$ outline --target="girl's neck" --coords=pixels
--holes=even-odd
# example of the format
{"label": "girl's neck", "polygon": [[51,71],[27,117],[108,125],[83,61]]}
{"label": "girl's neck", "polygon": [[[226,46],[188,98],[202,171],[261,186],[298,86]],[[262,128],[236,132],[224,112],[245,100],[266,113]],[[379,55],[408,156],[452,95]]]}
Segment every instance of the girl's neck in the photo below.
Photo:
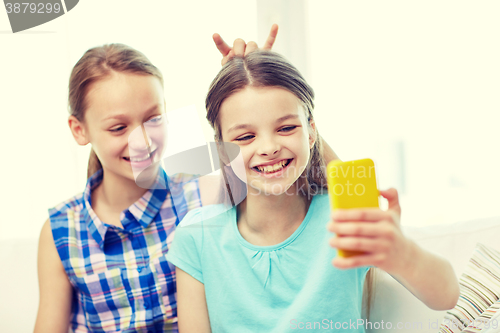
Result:
{"label": "girl's neck", "polygon": [[141,188],[132,180],[117,176],[111,172],[107,173],[104,171],[102,183],[92,192],[92,206],[95,211],[95,207],[100,207],[101,212],[103,208],[110,213],[118,214],[129,207],[145,194],[148,189]]}
{"label": "girl's neck", "polygon": [[298,193],[285,193],[280,195],[264,195],[266,194],[255,195],[249,194],[245,200],[238,207],[238,228],[242,237],[252,244],[260,246],[268,246],[277,244],[287,239],[300,226],[306,215],[310,202],[308,199]]}

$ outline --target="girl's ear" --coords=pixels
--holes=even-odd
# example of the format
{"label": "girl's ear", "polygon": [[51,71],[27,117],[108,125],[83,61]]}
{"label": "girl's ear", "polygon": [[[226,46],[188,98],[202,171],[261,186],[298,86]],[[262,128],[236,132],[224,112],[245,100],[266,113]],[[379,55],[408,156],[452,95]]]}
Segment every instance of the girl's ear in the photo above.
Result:
{"label": "girl's ear", "polygon": [[309,146],[311,150],[317,139],[317,133],[314,120],[310,119],[312,120],[309,120]]}
{"label": "girl's ear", "polygon": [[89,142],[87,132],[85,127],[83,123],[81,122],[75,117],[71,115],[68,119],[68,124],[72,133],[73,136],[78,144],[83,146],[88,144]]}

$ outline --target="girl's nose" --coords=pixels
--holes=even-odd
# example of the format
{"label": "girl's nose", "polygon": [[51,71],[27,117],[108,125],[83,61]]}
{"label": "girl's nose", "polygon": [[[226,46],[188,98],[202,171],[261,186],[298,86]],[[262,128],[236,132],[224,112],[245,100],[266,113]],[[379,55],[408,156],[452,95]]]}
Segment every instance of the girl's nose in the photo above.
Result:
{"label": "girl's nose", "polygon": [[276,154],[280,151],[281,147],[280,146],[276,141],[269,139],[265,140],[264,139],[259,147],[259,154],[265,156],[272,156]]}
{"label": "girl's nose", "polygon": [[143,124],[134,129],[130,134],[128,140],[129,149],[140,151],[148,150],[151,147],[152,141],[145,128]]}

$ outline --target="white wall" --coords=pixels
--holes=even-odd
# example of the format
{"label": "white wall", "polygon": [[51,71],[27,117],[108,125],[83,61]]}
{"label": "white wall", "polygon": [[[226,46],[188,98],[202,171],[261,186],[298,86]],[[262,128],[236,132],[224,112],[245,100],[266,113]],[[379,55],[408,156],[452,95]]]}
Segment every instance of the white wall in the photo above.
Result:
{"label": "white wall", "polygon": [[371,157],[377,162],[379,180],[382,188],[396,186],[402,193],[403,213],[401,222],[410,225],[426,225],[489,216],[500,215],[498,207],[500,182],[499,165],[500,79],[500,24],[498,17],[500,1],[420,1],[416,2],[391,0],[371,1],[343,1],[309,0],[307,8],[309,26],[310,82],[316,91],[316,113],[321,133],[343,160]]}
{"label": "white wall", "polygon": [[396,186],[402,191],[405,224],[425,224],[499,214],[495,206],[500,196],[496,190],[499,186],[497,145],[500,141],[497,128],[500,106],[498,94],[500,72],[498,39],[500,24],[496,17],[500,7],[498,1],[484,1],[480,3],[447,1],[433,2],[367,1],[343,2],[322,0],[296,1],[289,5],[282,1],[151,1],[140,3],[136,1],[85,0],[69,13],[53,21],[22,33],[11,34],[6,14],[0,10],[0,60],[0,81],[1,139],[3,149],[1,210],[3,218],[0,239],[36,237],[50,207],[82,190],[85,180],[88,147],[78,147],[71,136],[67,124],[67,87],[70,70],[87,48],[107,42],[122,42],[141,50],[161,69],[166,78],[167,109],[171,111],[190,105],[196,108],[202,125],[194,119],[183,127],[191,130],[170,136],[170,152],[179,151],[190,137],[194,146],[203,140],[196,128],[202,127],[205,139],[211,139],[211,131],[204,118],[204,99],[209,83],[219,68],[220,57],[211,40],[212,33],[219,32],[228,42],[237,37],[262,43],[272,21],[282,24],[275,48],[286,55],[302,70],[316,91],[316,117],[321,133],[342,159],[373,157],[377,163],[381,187]]}
{"label": "white wall", "polygon": [[[57,19],[24,32],[12,34],[6,13],[0,9],[0,94],[2,158],[1,169],[3,191],[0,210],[2,214],[0,240],[14,238],[37,238],[42,225],[47,218],[47,209],[84,190],[86,178],[86,169],[89,147],[80,147],[74,142],[67,125],[67,88],[71,69],[88,48],[105,43],[118,42],[127,44],[143,52],[164,73],[167,110],[172,111],[194,105],[200,117],[184,117],[189,121],[180,124],[179,113],[169,116],[172,130],[169,136],[169,147],[171,154],[184,147],[195,146],[214,136],[205,118],[204,99],[211,81],[220,68],[221,57],[212,40],[212,33],[219,32],[227,42],[239,37],[257,40],[256,1],[150,1],[86,0],[80,2],[72,11]],[[201,122],[204,134],[200,133]]]}

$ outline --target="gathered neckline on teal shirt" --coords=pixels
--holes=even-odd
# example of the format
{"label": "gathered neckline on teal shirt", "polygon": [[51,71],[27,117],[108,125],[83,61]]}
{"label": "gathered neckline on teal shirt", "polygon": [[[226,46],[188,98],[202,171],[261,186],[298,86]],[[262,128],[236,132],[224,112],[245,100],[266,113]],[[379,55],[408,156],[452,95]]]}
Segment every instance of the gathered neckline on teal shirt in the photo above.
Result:
{"label": "gathered neckline on teal shirt", "polygon": [[268,246],[260,246],[252,244],[243,238],[240,233],[237,224],[237,210],[235,205],[231,211],[231,216],[233,228],[236,237],[239,243],[245,247],[254,251],[267,252],[275,251],[285,247],[292,243],[302,232],[305,228],[309,222],[315,207],[315,201],[316,196],[313,196],[310,204],[308,210],[304,219],[298,228],[285,240],[277,244]]}

